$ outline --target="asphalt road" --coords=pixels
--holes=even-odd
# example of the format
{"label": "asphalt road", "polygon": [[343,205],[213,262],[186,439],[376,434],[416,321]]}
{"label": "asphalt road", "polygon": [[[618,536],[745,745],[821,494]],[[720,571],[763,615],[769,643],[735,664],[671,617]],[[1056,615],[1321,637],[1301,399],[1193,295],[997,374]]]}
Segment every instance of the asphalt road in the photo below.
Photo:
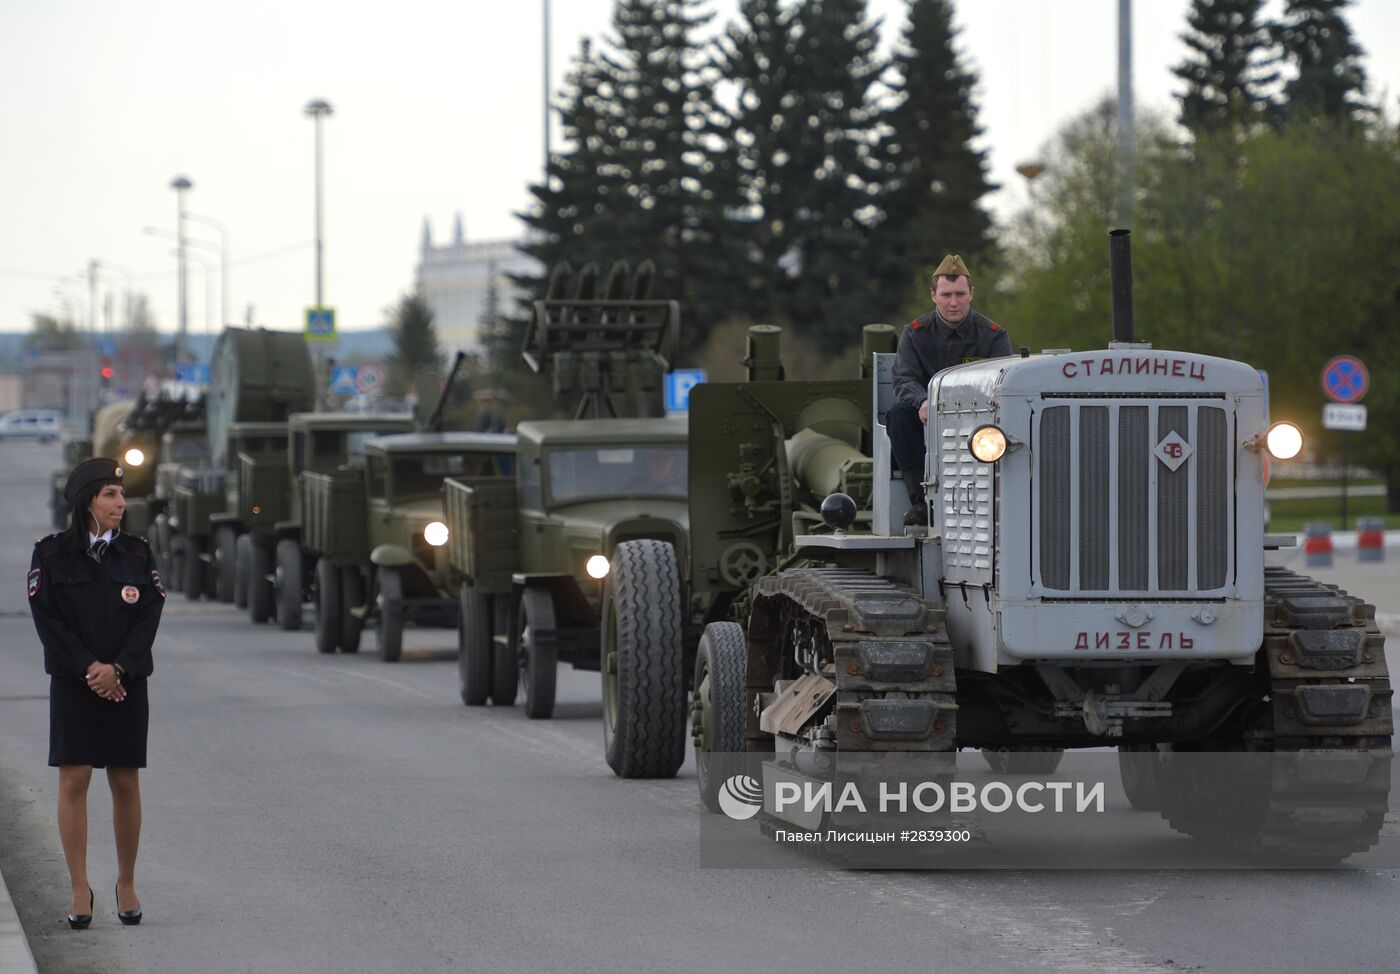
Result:
{"label": "asphalt road", "polygon": [[[1400,871],[1347,868],[1317,872],[1208,871],[868,872],[810,869],[719,869],[700,866],[700,806],[690,765],[669,782],[615,780],[602,759],[596,674],[563,672],[558,719],[532,723],[517,711],[461,707],[448,632],[410,633],[403,663],[315,654],[310,635],[252,626],[234,608],[170,597],[157,643],[139,887],[148,919],[139,927],[120,928],[113,917],[110,806],[100,771],[93,779],[90,855],[98,918],[85,934],[66,929],[67,880],[53,822],[56,772],[46,767],[47,681],[23,591],[31,544],[46,528],[46,478],[60,460],[55,447],[0,444],[0,563],[10,565],[0,590],[0,864],[42,971],[232,972],[537,971],[959,971],[1268,972],[1299,970],[1393,971],[1400,967]],[[1400,610],[1400,593],[1383,574],[1371,583]],[[1151,815],[1139,826],[1190,847]]]}

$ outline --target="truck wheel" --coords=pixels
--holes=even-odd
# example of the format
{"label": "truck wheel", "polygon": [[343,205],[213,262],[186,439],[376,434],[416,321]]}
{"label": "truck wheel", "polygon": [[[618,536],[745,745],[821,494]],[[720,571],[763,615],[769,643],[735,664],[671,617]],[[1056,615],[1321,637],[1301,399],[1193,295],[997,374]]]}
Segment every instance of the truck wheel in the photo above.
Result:
{"label": "truck wheel", "polygon": [[1063,757],[1064,749],[1045,747],[1024,747],[1015,749],[999,748],[982,748],[982,754],[991,769],[998,774],[1023,775],[1044,775],[1053,773],[1058,767]]}
{"label": "truck wheel", "polygon": [[[514,706],[517,695],[521,673],[521,661],[514,633],[511,628],[515,624],[517,611],[514,595],[503,594],[492,597],[492,679],[491,700],[494,705],[500,707]],[[502,630],[505,638],[497,640],[494,635],[497,629]]]}
{"label": "truck wheel", "polygon": [[354,654],[359,652],[363,626],[363,618],[352,611],[362,607],[365,600],[363,578],[358,569],[353,567],[346,567],[341,570],[341,598],[340,647],[343,653]]}
{"label": "truck wheel", "polygon": [[302,600],[304,575],[302,553],[299,542],[291,538],[284,538],[276,544],[275,593],[277,624],[281,630],[288,631],[300,630],[302,621]]}
{"label": "truck wheel", "polygon": [[707,625],[698,646],[694,674],[694,691],[691,709],[691,733],[696,755],[697,781],[702,800],[711,812],[720,813],[719,792],[728,776],[719,761],[711,768],[711,754],[744,752],[746,748],[746,707],[747,641],[743,627],[731,621]]}
{"label": "truck wheel", "polygon": [[264,544],[252,543],[250,546],[249,569],[246,581],[248,608],[250,620],[256,624],[265,624],[273,615],[275,610],[273,584],[269,577],[273,570],[272,549]]}
{"label": "truck wheel", "polygon": [[315,572],[314,625],[315,644],[318,652],[325,654],[334,653],[340,639],[341,603],[340,574],[328,559],[323,558],[317,561]]}
{"label": "truck wheel", "polygon": [[458,652],[459,693],[464,706],[483,706],[490,695],[493,658],[492,631],[488,599],[467,582],[462,582],[459,593]]}
{"label": "truck wheel", "polygon": [[1161,807],[1157,778],[1157,747],[1154,743],[1133,745],[1118,745],[1118,758],[1121,782],[1132,809],[1142,811],[1158,811]]}
{"label": "truck wheel", "polygon": [[402,577],[398,568],[380,567],[377,574],[378,606],[376,634],[380,658],[385,662],[397,662],[401,657],[404,620],[402,598]]}
{"label": "truck wheel", "polygon": [[232,527],[222,526],[216,529],[214,555],[216,590],[216,596],[219,602],[228,603],[233,601],[235,594],[237,560],[236,551],[238,534]]}
{"label": "truck wheel", "polygon": [[551,593],[545,588],[527,587],[522,590],[517,611],[516,624],[520,680],[524,685],[526,716],[535,719],[549,719],[552,715],[556,698],[557,654],[554,645],[541,639],[538,633],[554,631],[555,616]]}
{"label": "truck wheel", "polygon": [[248,608],[249,590],[251,577],[253,540],[251,535],[245,534],[237,537],[234,548],[235,552],[232,602],[236,608]]}
{"label": "truck wheel", "polygon": [[205,591],[205,563],[203,557],[205,540],[185,536],[181,540],[183,547],[183,587],[188,600],[197,601]]}
{"label": "truck wheel", "polygon": [[601,663],[604,703],[604,733],[607,761],[618,776],[629,778],[661,778],[674,776],[684,761],[686,698],[680,577],[675,551],[670,543],[649,539],[625,542],[617,547],[604,590],[601,624]]}

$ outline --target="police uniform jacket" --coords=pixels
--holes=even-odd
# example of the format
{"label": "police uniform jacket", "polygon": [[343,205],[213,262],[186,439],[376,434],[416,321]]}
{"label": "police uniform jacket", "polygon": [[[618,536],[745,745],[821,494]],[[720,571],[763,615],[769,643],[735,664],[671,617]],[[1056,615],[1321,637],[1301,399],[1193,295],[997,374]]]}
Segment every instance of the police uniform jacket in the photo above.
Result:
{"label": "police uniform jacket", "polygon": [[[72,765],[145,767],[148,720],[147,678],[153,671],[152,649],[166,594],[150,548],[144,540],[119,533],[114,536],[99,561],[86,551],[69,549],[60,535],[50,535],[36,544],[28,577],[29,605],[44,652],[45,671],[51,675],[49,765]],[[119,665],[127,697],[119,702],[101,698],[86,685],[86,672],[94,662]]]}
{"label": "police uniform jacket", "polygon": [[1009,333],[989,318],[973,311],[954,329],[934,309],[906,325],[899,341],[893,375],[896,397],[915,406],[922,404],[927,397],[928,384],[933,375],[942,370],[966,362],[989,358],[1010,356],[1012,352]]}

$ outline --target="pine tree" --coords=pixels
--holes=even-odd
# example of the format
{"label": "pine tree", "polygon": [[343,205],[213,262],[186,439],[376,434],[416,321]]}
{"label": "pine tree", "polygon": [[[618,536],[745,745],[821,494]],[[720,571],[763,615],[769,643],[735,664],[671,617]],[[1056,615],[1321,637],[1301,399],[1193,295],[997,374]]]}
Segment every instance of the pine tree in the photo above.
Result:
{"label": "pine tree", "polygon": [[697,12],[698,0],[617,0],[613,20],[614,35],[601,58],[610,81],[615,117],[614,135],[619,176],[625,183],[625,195],[610,210],[627,245],[614,253],[635,263],[648,256],[658,266],[657,295],[679,298],[683,308],[683,338],[692,346],[701,342],[720,310],[725,288],[713,277],[725,267],[714,251],[721,214],[709,178],[715,170],[715,113],[711,71],[702,63],[695,38],[711,17]]}
{"label": "pine tree", "polygon": [[957,58],[951,0],[912,0],[902,42],[893,59],[899,77],[893,88],[898,101],[882,118],[889,131],[878,147],[884,185],[880,201],[883,214],[872,264],[883,283],[887,302],[878,320],[888,320],[901,310],[901,296],[926,300],[928,275],[946,252],[957,252],[973,263],[990,249],[991,221],[979,201],[989,192],[986,153],[971,144],[982,132],[976,121],[975,74]]}
{"label": "pine tree", "polygon": [[1183,61],[1171,71],[1187,84],[1180,100],[1180,123],[1197,135],[1214,133],[1257,120],[1273,106],[1267,90],[1278,80],[1278,72],[1269,68],[1277,60],[1271,55],[1272,40],[1269,28],[1259,20],[1263,0],[1193,0],[1188,15],[1189,30],[1180,37],[1190,51]]}
{"label": "pine tree", "polygon": [[416,390],[420,397],[436,391],[436,382],[443,374],[443,353],[434,324],[434,313],[425,300],[417,293],[406,295],[400,299],[392,314],[391,329],[394,351],[389,360],[389,387],[394,395]]}
{"label": "pine tree", "polygon": [[1362,50],[1354,41],[1342,12],[1351,0],[1288,0],[1283,20],[1272,29],[1286,60],[1296,69],[1297,75],[1284,83],[1282,113],[1285,120],[1302,121],[1327,120],[1345,122],[1372,115],[1375,109],[1362,100],[1366,85],[1366,73],[1361,64]]}
{"label": "pine tree", "polygon": [[516,215],[529,227],[526,243],[519,249],[539,262],[539,274],[511,278],[520,290],[522,306],[512,325],[513,331],[521,332],[532,302],[543,297],[552,267],[567,259],[576,268],[592,260],[606,267],[625,238],[616,213],[625,205],[626,180],[619,163],[614,142],[617,121],[610,81],[589,40],[584,38],[558,107],[565,147],[551,155],[546,167],[546,179],[529,187],[536,201],[530,210]]}
{"label": "pine tree", "polygon": [[790,7],[773,0],[742,0],[739,21],[729,26],[716,61],[739,90],[729,124],[734,146],[729,161],[749,224],[749,283],[760,293],[753,306],[780,322],[796,323],[832,348],[848,344],[860,322],[870,320],[878,283],[865,271],[869,229],[876,215],[869,133],[874,115],[870,90],[883,65],[877,56],[878,26],[866,19],[865,0],[812,0]]}

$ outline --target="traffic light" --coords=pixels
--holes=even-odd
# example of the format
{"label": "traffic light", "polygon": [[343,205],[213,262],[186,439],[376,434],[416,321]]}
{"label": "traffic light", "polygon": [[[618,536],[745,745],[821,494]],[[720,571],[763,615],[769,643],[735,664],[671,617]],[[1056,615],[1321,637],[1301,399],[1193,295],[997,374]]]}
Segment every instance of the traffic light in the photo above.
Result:
{"label": "traffic light", "polygon": [[101,385],[104,389],[109,386],[114,375],[110,357],[103,357],[100,371]]}

